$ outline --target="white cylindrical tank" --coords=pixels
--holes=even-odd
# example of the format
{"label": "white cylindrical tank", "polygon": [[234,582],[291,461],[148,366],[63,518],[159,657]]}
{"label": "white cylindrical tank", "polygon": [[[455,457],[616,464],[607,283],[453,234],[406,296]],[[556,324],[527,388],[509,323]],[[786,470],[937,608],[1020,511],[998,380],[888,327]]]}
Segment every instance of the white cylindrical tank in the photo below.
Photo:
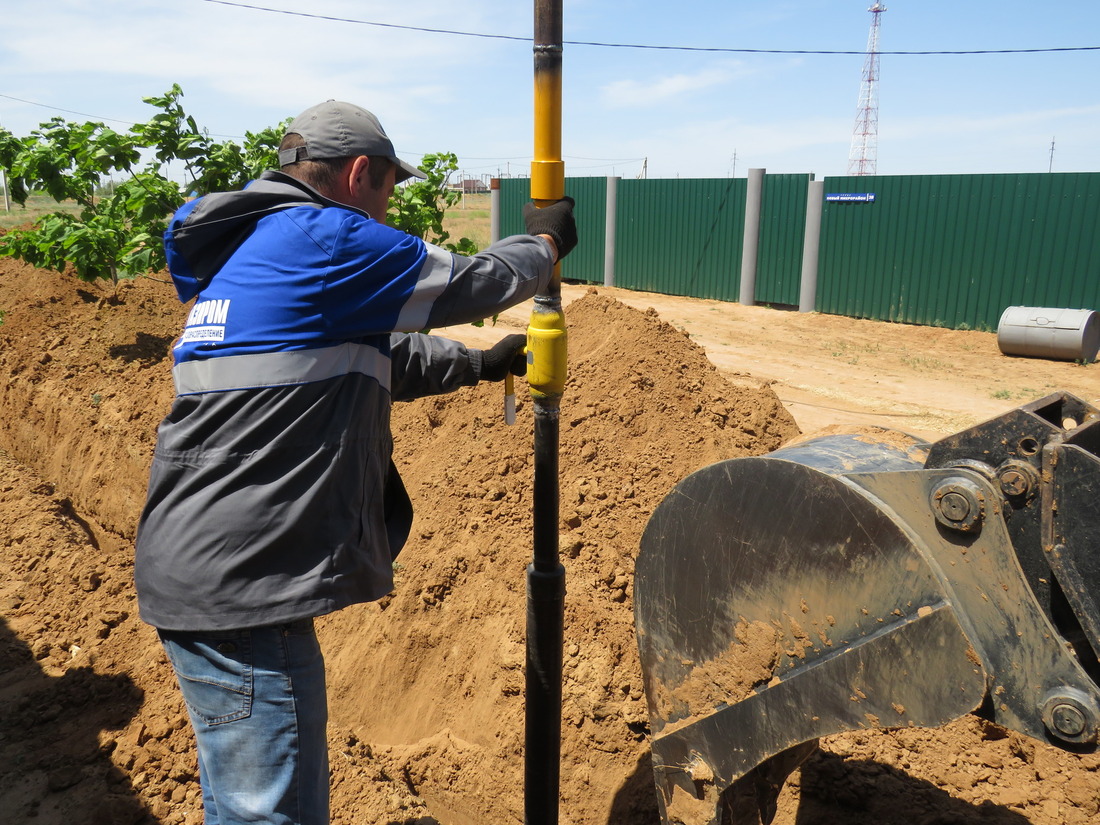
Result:
{"label": "white cylindrical tank", "polygon": [[1100,318],[1095,310],[1011,306],[1004,310],[998,325],[998,346],[1005,355],[1024,355],[1060,360],[1095,361],[1100,347]]}

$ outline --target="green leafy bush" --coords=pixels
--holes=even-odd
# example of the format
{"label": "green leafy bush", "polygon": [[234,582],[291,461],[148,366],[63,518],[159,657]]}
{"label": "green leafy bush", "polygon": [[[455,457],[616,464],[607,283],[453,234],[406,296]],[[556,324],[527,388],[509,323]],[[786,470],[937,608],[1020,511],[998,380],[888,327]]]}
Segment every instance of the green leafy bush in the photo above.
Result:
{"label": "green leafy bush", "polygon": [[[0,165],[6,170],[12,199],[23,206],[32,190],[42,191],[58,202],[73,202],[79,212],[56,211],[38,218],[33,228],[12,230],[0,238],[0,255],[19,258],[35,266],[63,272],[70,266],[81,280],[130,278],[165,266],[162,236],[170,216],[188,197],[222,189],[238,188],[277,162],[277,145],[286,124],[248,134],[243,147],[233,142],[216,143],[181,107],[182,88],[175,84],[165,95],[142,99],[159,110],[148,122],[137,124],[124,134],[97,122],[71,123],[56,117],[22,139],[0,128]],[[182,163],[185,181],[172,181],[167,170],[172,163]],[[122,183],[103,184],[118,175],[123,177]]]}
{"label": "green leafy bush", "polygon": [[448,189],[449,178],[458,168],[458,158],[452,153],[424,154],[419,169],[427,175],[425,180],[411,179],[395,191],[390,203],[389,224],[397,228],[458,254],[471,255],[478,251],[477,245],[469,238],[463,237],[454,242],[450,242],[450,233],[443,228],[444,212],[459,201],[462,193]]}
{"label": "green leafy bush", "polygon": [[[69,266],[82,281],[105,279],[114,282],[164,268],[163,233],[172,214],[186,199],[212,192],[238,189],[267,170],[277,168],[277,146],[290,120],[257,132],[246,132],[244,143],[214,141],[181,106],[181,87],[175,83],[164,95],[142,99],[159,111],[124,134],[97,122],[71,123],[56,117],[21,139],[0,127],[0,166],[6,170],[12,200],[23,206],[32,191],[41,191],[57,202],[75,203],[77,210],[51,212],[39,218],[31,229],[15,229],[0,237],[0,255],[18,258],[36,267],[65,272]],[[447,153],[425,155],[421,167],[428,178],[399,187],[391,201],[390,224],[460,254],[474,254],[478,247],[466,237],[452,243],[442,225],[444,213],[461,195],[446,188],[450,177],[457,169],[457,156]],[[169,177],[169,168],[182,165],[185,180],[181,183]]]}

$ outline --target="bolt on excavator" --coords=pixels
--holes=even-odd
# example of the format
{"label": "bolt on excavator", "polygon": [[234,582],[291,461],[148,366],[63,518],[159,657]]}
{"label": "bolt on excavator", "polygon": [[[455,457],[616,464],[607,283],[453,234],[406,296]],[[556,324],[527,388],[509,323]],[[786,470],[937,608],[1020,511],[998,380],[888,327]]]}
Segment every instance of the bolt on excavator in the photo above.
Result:
{"label": "bolt on excavator", "polygon": [[652,732],[652,755],[662,821],[666,825],[768,825],[784,781],[824,736],[861,729],[939,726],[970,713],[1069,752],[1095,752],[1100,728],[1100,408],[1061,391],[931,444],[897,432],[825,436],[787,446],[765,456],[733,459],[707,466],[682,480],[654,511],[643,534],[635,579],[635,621]]}

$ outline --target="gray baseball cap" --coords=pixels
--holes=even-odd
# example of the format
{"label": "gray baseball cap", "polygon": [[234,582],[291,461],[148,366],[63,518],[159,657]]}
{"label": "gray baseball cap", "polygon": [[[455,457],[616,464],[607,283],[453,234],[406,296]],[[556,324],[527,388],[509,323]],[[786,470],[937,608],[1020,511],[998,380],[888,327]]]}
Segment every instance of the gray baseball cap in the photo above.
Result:
{"label": "gray baseball cap", "polygon": [[305,147],[281,150],[279,154],[280,167],[300,160],[355,157],[362,155],[386,157],[397,166],[396,183],[412,177],[424,179],[425,174],[397,157],[392,143],[374,114],[350,103],[329,100],[306,110],[293,120],[285,132],[299,134],[305,141]]}

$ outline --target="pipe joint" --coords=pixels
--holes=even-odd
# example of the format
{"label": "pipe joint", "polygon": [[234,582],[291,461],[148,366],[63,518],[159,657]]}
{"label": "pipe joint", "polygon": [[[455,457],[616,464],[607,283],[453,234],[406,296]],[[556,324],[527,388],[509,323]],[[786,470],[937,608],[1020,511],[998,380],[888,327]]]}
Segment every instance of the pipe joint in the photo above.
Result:
{"label": "pipe joint", "polygon": [[559,398],[564,392],[567,373],[567,335],[564,316],[560,301],[547,300],[542,296],[537,296],[527,332],[527,376],[532,398]]}

